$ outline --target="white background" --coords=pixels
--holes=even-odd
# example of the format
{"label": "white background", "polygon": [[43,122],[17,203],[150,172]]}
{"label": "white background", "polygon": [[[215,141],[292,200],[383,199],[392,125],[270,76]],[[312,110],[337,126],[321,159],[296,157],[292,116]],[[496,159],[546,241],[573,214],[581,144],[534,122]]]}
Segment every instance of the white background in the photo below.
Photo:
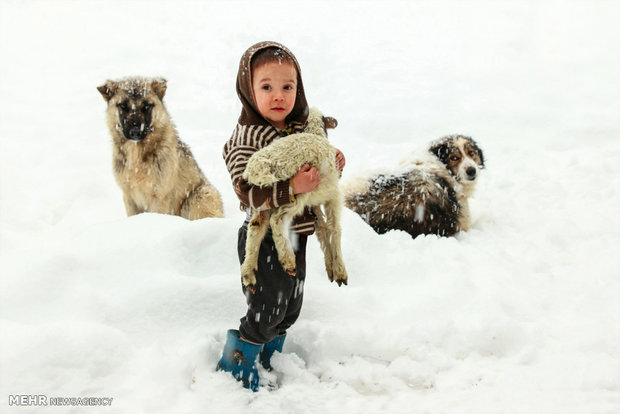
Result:
{"label": "white background", "polygon": [[[620,411],[620,69],[619,1],[551,1],[329,2],[1,1],[0,17],[0,411],[7,411],[9,394],[39,394],[51,397],[114,397],[111,408],[13,408],[17,412],[240,413],[616,413]],[[473,136],[483,149],[488,163],[471,203],[474,228],[453,238],[411,237],[403,233],[375,234],[357,215],[345,209],[343,220],[343,247],[350,278],[348,288],[328,283],[315,237],[310,242],[304,310],[290,331],[282,354],[273,358],[279,389],[251,394],[226,374],[214,372],[228,328],[236,328],[244,310],[236,251],[236,232],[243,219],[220,152],[241,111],[234,84],[239,59],[246,48],[260,40],[277,40],[292,48],[301,65],[309,102],[340,123],[329,139],[347,155],[346,180],[372,169],[393,167],[415,147],[452,132]],[[201,168],[223,196],[226,218],[190,222],[177,217],[148,214],[127,218],[111,169],[111,140],[105,124],[105,103],[96,88],[106,81],[131,75],[161,76],[169,80],[165,102],[183,140],[190,145]]]}

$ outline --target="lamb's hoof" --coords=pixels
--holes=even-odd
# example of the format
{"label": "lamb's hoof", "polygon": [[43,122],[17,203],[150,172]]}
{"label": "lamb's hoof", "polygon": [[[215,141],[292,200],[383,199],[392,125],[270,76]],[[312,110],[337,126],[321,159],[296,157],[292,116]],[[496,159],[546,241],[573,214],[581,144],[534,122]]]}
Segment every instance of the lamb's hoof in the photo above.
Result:
{"label": "lamb's hoof", "polygon": [[250,270],[251,271],[243,271],[242,269],[242,282],[245,287],[253,294],[256,292],[256,279],[254,271]]}
{"label": "lamb's hoof", "polygon": [[340,274],[342,275],[334,275],[336,276],[330,275],[330,277],[329,278],[331,282],[335,282],[334,281],[338,284],[339,287],[343,285],[348,285],[348,277],[345,273],[344,275]]}
{"label": "lamb's hoof", "polygon": [[336,263],[331,269],[332,271],[328,268],[328,275],[331,282],[336,281],[339,287],[343,285],[341,284],[348,285],[348,275],[346,270],[343,264]]}
{"label": "lamb's hoof", "polygon": [[296,264],[294,256],[287,258],[289,257],[281,258],[280,263],[283,269],[287,274],[291,276],[295,276],[296,274]]}
{"label": "lamb's hoof", "polygon": [[337,283],[339,287],[343,285],[341,284],[348,285],[348,283],[347,279],[341,279],[337,280]]}

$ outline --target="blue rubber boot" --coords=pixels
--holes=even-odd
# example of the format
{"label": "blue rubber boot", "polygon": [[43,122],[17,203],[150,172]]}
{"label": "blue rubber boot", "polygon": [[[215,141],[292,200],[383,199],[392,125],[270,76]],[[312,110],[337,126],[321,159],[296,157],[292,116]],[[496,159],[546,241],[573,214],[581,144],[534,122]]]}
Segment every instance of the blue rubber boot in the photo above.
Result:
{"label": "blue rubber boot", "polygon": [[254,392],[258,391],[259,383],[259,377],[256,362],[258,355],[263,348],[262,344],[254,344],[241,340],[238,330],[228,330],[227,334],[227,338],[222,357],[217,365],[217,371],[231,372],[235,378],[243,383],[243,387],[251,389]]}
{"label": "blue rubber boot", "polygon": [[273,369],[270,362],[271,358],[276,351],[281,353],[286,336],[286,333],[281,335],[277,336],[269,342],[264,344],[262,351],[260,353],[260,361],[262,365],[266,370],[271,371]]}

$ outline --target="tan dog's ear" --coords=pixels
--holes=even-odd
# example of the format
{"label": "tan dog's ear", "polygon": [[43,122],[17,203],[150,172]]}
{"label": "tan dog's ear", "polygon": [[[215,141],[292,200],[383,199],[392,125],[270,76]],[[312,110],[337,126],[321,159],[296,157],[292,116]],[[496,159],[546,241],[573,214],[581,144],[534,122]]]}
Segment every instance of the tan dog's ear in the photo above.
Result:
{"label": "tan dog's ear", "polygon": [[163,101],[163,98],[166,92],[167,86],[167,81],[162,78],[157,80],[153,80],[151,86],[153,90],[159,98],[159,99]]}
{"label": "tan dog's ear", "polygon": [[328,117],[324,116],[322,117],[325,129],[335,129],[338,125],[338,123],[336,119],[332,117],[326,116]]}
{"label": "tan dog's ear", "polygon": [[118,88],[118,83],[110,80],[108,80],[104,85],[97,87],[98,90],[101,94],[106,102],[108,102],[115,94]]}

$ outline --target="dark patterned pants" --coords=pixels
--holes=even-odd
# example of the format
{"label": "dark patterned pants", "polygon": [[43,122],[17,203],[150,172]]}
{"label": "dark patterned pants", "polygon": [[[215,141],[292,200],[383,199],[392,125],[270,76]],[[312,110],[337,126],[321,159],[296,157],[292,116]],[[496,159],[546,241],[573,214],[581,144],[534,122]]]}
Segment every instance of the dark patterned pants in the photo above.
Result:
{"label": "dark patterned pants", "polygon": [[[267,343],[277,336],[283,334],[297,320],[302,307],[306,267],[306,250],[307,236],[291,233],[291,241],[295,251],[297,272],[296,276],[292,276],[286,273],[281,266],[273,240],[270,228],[261,243],[258,261],[258,269],[256,273],[256,293],[253,294],[242,285],[248,307],[247,313],[241,320],[239,329],[241,337],[255,343]],[[244,261],[248,222],[246,221],[238,231],[238,252],[240,263]]]}

